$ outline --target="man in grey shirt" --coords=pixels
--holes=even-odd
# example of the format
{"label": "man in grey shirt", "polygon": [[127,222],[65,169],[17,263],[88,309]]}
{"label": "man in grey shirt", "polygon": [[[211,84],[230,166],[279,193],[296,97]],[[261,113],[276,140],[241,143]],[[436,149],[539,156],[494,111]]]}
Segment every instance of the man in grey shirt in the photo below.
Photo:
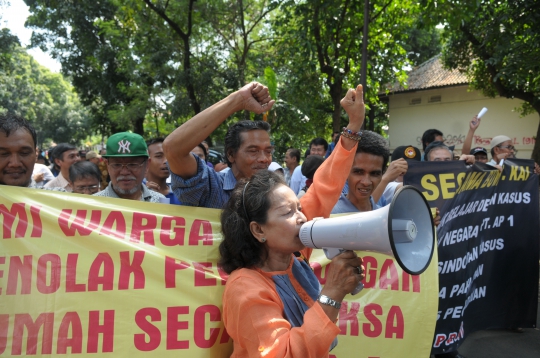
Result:
{"label": "man in grey shirt", "polygon": [[111,181],[105,189],[93,195],[96,196],[101,196],[160,203],[165,201],[165,197],[159,193],[148,189],[142,183],[146,173],[148,165],[148,151],[147,146],[142,136],[134,133],[125,132],[121,132],[113,135],[108,139],[106,147],[106,154],[101,156],[106,158],[107,166]]}

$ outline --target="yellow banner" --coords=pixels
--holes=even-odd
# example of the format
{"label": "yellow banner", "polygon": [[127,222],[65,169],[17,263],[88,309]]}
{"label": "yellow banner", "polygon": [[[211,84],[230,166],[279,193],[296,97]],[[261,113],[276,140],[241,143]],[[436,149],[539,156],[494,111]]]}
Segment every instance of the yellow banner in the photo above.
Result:
{"label": "yellow banner", "polygon": [[[140,202],[47,191],[0,186],[0,221],[2,225],[2,237],[0,245],[0,356],[38,355],[117,356],[134,358],[158,354],[162,357],[229,357],[232,350],[232,342],[221,321],[221,298],[227,275],[217,267],[220,233],[219,210]],[[342,306],[337,323],[341,330],[338,346],[331,352],[331,357],[429,357],[435,326],[438,300],[437,257],[435,252],[431,265],[424,274],[414,277],[404,273],[392,258],[374,253],[362,253],[366,269],[365,289],[356,296],[347,296]],[[322,252],[316,249],[310,263],[320,281],[324,285],[327,260]]]}

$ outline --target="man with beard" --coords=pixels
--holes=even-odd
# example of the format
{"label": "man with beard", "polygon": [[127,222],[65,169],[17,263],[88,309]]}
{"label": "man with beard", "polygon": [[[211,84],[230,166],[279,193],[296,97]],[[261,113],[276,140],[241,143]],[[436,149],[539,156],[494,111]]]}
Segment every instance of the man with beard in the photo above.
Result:
{"label": "man with beard", "polygon": [[149,202],[161,202],[165,201],[165,197],[160,193],[150,190],[142,183],[146,173],[148,165],[148,151],[147,146],[143,138],[138,134],[126,132],[122,132],[112,135],[108,140],[106,146],[106,155],[102,155],[106,160],[108,170],[111,180],[107,188],[93,195],[133,200],[137,200]]}
{"label": "man with beard", "polygon": [[182,205],[176,197],[167,181],[170,175],[170,172],[167,163],[167,159],[163,151],[163,138],[156,138],[146,142],[148,149],[149,157],[148,166],[148,170],[146,174],[146,181],[142,182],[150,189],[160,193],[169,199],[169,204]]}

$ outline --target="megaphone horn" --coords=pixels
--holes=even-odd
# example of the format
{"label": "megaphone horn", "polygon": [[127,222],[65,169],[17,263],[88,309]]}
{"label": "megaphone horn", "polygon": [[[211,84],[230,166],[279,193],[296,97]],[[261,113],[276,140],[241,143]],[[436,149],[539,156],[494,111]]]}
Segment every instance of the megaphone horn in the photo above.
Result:
{"label": "megaphone horn", "polygon": [[372,251],[394,257],[401,268],[406,272],[413,275],[418,275],[425,271],[429,265],[433,255],[435,231],[430,209],[426,200],[419,190],[412,186],[403,186],[394,196],[390,205],[376,210],[326,219],[314,219],[302,225],[300,232],[300,239],[306,247],[325,249],[326,256],[330,259],[341,251],[348,250]]}

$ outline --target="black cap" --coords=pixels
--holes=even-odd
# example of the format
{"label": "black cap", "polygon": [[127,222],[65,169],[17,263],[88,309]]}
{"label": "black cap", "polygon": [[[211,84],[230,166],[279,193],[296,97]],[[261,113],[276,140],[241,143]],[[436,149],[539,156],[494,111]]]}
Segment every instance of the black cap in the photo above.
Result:
{"label": "black cap", "polygon": [[479,153],[483,153],[487,155],[488,153],[486,149],[482,147],[475,147],[477,148],[473,148],[470,152],[471,155],[474,155]]}
{"label": "black cap", "polygon": [[391,161],[394,161],[399,159],[402,158],[408,161],[410,160],[415,161],[420,161],[421,159],[421,154],[419,149],[411,145],[408,145],[404,146],[400,146],[398,147],[392,152]]}
{"label": "black cap", "polygon": [[305,159],[301,167],[302,176],[303,175],[309,179],[313,179],[315,172],[324,161],[324,158],[321,156],[315,155],[311,155]]}

